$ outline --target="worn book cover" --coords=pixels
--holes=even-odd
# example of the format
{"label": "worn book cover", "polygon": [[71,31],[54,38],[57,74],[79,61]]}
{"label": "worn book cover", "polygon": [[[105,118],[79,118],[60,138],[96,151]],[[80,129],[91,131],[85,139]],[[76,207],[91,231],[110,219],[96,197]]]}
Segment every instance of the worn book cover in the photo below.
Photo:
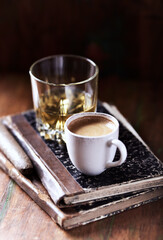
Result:
{"label": "worn book cover", "polygon": [[[119,137],[124,143],[126,145],[128,154],[126,162],[121,166],[109,169],[97,176],[91,177],[80,173],[72,164],[70,160],[65,146],[60,147],[56,141],[46,140],[40,137],[35,125],[35,115],[34,111],[28,111],[28,112],[4,118],[4,123],[10,130],[32,161],[33,164],[41,181],[54,203],[58,206],[66,206],[68,207],[77,205],[86,204],[97,201],[107,200],[113,197],[123,198],[129,195],[130,197],[137,193],[146,191],[163,186],[163,165],[151,151],[147,145],[143,141],[133,128],[117,109],[116,107],[105,103],[99,103],[98,107],[98,111],[108,113],[114,115],[119,120],[120,126],[120,132]],[[116,159],[119,157],[117,151]]]}
{"label": "worn book cover", "polygon": [[64,207],[60,208],[52,201],[43,185],[42,185],[35,172],[34,171],[31,175],[25,176],[10,162],[4,154],[0,150],[0,167],[21,187],[41,208],[61,227],[66,230],[69,229],[90,223],[91,222],[103,219],[110,216],[120,213],[126,210],[132,209],[159,199],[163,196],[163,187],[156,188],[156,187],[148,190],[129,193],[121,195],[110,197],[102,201],[96,201],[88,203],[84,205],[80,205],[67,208]]}

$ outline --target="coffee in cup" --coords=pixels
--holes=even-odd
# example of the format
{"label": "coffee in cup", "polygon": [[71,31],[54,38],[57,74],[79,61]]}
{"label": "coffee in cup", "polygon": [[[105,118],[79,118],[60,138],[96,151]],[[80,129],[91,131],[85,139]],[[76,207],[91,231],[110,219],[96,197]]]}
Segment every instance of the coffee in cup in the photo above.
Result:
{"label": "coffee in cup", "polygon": [[[82,113],[76,114],[67,119],[65,125],[65,129],[66,143],[68,152],[70,159],[76,168],[83,173],[87,175],[97,175],[101,173],[108,168],[115,167],[120,165],[125,162],[127,155],[127,151],[125,145],[118,139],[119,135],[119,124],[116,118],[108,114],[100,113],[94,112],[96,113]],[[116,150],[118,147],[120,154],[120,159],[117,161],[113,161],[115,156]]]}
{"label": "coffee in cup", "polygon": [[112,132],[115,128],[115,124],[110,120],[102,116],[96,116],[98,117],[90,116],[85,116],[84,118],[82,117],[74,120],[68,125],[68,129],[72,132],[79,135],[84,136],[92,136],[90,137],[101,136],[106,135]]}

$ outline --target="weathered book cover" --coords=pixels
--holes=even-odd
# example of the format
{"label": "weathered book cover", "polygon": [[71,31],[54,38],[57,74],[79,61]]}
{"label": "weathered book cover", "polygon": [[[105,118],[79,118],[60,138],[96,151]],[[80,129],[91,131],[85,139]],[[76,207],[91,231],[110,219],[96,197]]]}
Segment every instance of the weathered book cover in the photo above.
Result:
{"label": "weathered book cover", "polygon": [[6,157],[1,151],[0,154],[0,167],[21,187],[41,208],[61,227],[66,230],[83,225],[87,224],[94,221],[100,220],[109,216],[123,212],[123,211],[138,207],[141,205],[160,199],[163,195],[163,187],[158,188],[154,188],[149,190],[130,193],[122,195],[112,197],[108,197],[108,198],[102,201],[98,201],[84,205],[71,207],[67,208],[58,208],[50,198],[47,192],[34,172],[28,178],[23,175],[20,171],[16,169],[13,165]]}
{"label": "weathered book cover", "polygon": [[[120,139],[126,144],[128,155],[126,162],[119,167],[108,169],[100,175],[93,177],[86,176],[78,171],[72,164],[67,153],[66,148],[61,148],[55,141],[45,140],[41,138],[35,127],[35,116],[33,111],[29,111],[23,114],[12,116],[5,119],[5,123],[16,137],[28,155],[31,159],[44,186],[48,192],[51,198],[56,205],[61,206],[67,205],[68,206],[81,204],[104,199],[110,197],[119,196],[130,193],[130,195],[137,191],[144,191],[155,187],[159,187],[163,186],[163,164],[154,155],[135,131],[132,127],[116,108],[116,107],[103,103],[98,105],[98,111],[112,114],[120,121]],[[118,158],[118,152],[116,157]]]}

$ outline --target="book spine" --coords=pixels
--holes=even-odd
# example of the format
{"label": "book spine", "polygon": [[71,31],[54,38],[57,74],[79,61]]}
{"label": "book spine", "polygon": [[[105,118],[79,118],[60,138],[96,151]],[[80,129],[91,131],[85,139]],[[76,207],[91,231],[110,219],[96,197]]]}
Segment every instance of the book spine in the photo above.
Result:
{"label": "book spine", "polygon": [[64,197],[66,195],[72,194],[84,191],[81,187],[62,164],[59,160],[39,135],[32,127],[27,121],[24,116],[21,114],[19,115],[6,117],[4,122],[11,131],[19,141],[21,146],[22,146],[34,165],[43,185],[44,185],[55,204],[60,204],[60,202]]}
{"label": "book spine", "polygon": [[17,169],[26,174],[28,174],[32,172],[32,168],[33,168],[32,164],[29,158],[25,153],[21,147],[17,142],[12,135],[4,125],[2,122],[2,119],[0,119],[0,148],[3,152],[14,165]]}

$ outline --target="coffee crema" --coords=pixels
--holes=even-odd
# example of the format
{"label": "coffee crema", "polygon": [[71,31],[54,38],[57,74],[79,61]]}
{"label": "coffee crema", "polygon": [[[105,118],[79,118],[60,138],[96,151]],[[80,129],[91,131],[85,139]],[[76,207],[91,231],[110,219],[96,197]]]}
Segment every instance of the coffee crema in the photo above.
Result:
{"label": "coffee crema", "polygon": [[86,136],[91,136],[89,137],[97,136],[101,136],[106,135],[110,133],[115,129],[115,125],[111,120],[106,118],[107,117],[99,116],[84,116],[86,117],[81,117],[72,121],[68,126],[68,129],[72,132],[79,135]]}

